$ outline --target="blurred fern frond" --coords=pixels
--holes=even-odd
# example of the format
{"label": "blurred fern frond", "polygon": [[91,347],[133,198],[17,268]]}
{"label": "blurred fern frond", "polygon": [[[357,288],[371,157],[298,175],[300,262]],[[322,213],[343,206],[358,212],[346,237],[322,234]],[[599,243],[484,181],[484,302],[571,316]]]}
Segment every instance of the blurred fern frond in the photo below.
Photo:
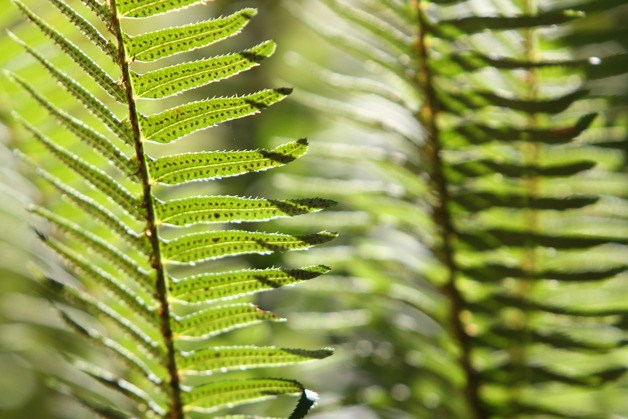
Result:
{"label": "blurred fern frond", "polygon": [[618,92],[617,77],[625,77],[625,41],[605,23],[626,13],[626,2],[581,1],[564,5],[547,1],[472,1],[322,0],[315,2],[285,2],[286,9],[334,47],[317,54],[331,63],[325,68],[299,55],[288,57],[309,74],[300,81],[312,92],[297,95],[303,104],[339,122],[324,137],[333,139],[312,150],[325,164],[325,171],[276,176],[274,185],[298,193],[325,193],[344,202],[338,213],[325,214],[352,238],[350,245],[326,253],[347,275],[336,279],[333,289],[342,288],[336,304],[349,305],[348,312],[368,299],[374,303],[355,338],[360,382],[349,384],[346,403],[367,403],[386,417],[605,417],[628,408],[620,395],[625,389],[626,355],[626,208],[625,137],[625,92]]}
{"label": "blurred fern frond", "polygon": [[[312,279],[330,270],[321,264],[294,269],[245,269],[232,257],[247,254],[265,254],[310,248],[335,238],[335,234],[324,231],[296,236],[233,226],[316,212],[334,203],[323,199],[274,200],[207,193],[191,187],[192,182],[209,182],[283,166],[302,156],[309,149],[306,139],[293,141],[273,149],[177,152],[175,141],[219,124],[253,115],[286,98],[291,89],[267,89],[247,94],[190,101],[185,97],[177,103],[168,98],[211,83],[216,83],[255,67],[276,50],[271,40],[247,49],[190,62],[176,62],[176,55],[218,43],[238,34],[256,14],[256,9],[244,8],[229,15],[180,26],[145,29],[157,21],[144,18],[175,12],[201,2],[185,0],[157,2],[151,0],[85,1],[81,5],[55,0],[37,12],[18,0],[14,4],[60,53],[54,56],[15,35],[11,35],[38,64],[37,77],[44,73],[59,86],[50,93],[21,74],[6,73],[30,98],[29,106],[48,114],[36,122],[38,113],[24,110],[14,116],[34,138],[21,155],[33,164],[47,189],[56,191],[30,211],[49,225],[37,228],[38,235],[66,264],[74,279],[42,273],[42,280],[64,324],[109,357],[65,355],[84,377],[58,376],[51,385],[102,417],[184,417],[204,415],[289,393],[301,396],[292,417],[303,417],[314,402],[314,394],[292,379],[259,377],[233,371],[279,367],[327,357],[332,351],[229,344],[223,334],[264,321],[282,321],[280,317],[242,299],[246,296]],[[167,100],[165,111],[144,99]],[[63,16],[65,25],[54,25]],[[73,39],[82,32],[80,42]]]}

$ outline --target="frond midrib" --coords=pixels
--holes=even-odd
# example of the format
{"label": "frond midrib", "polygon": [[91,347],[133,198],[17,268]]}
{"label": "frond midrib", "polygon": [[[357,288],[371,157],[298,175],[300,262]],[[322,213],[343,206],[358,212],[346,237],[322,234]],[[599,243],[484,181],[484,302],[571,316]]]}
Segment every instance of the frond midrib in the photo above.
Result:
{"label": "frond midrib", "polygon": [[441,154],[442,147],[438,123],[439,105],[434,83],[434,79],[430,66],[430,51],[426,39],[431,29],[424,12],[428,0],[417,0],[415,4],[418,28],[416,44],[418,59],[418,70],[416,76],[416,82],[423,97],[423,102],[416,116],[426,130],[425,154],[430,164],[429,180],[431,189],[436,196],[435,201],[431,206],[432,218],[436,228],[440,230],[441,246],[435,250],[447,270],[447,277],[442,289],[449,301],[449,322],[454,338],[460,345],[458,359],[466,379],[465,398],[471,414],[475,419],[483,419],[488,417],[479,394],[480,379],[472,363],[472,343],[461,317],[466,302],[458,287],[459,268],[456,261],[454,241],[457,234],[449,208],[450,197]]}
{"label": "frond midrib", "polygon": [[161,330],[167,354],[167,368],[169,375],[169,384],[171,391],[170,409],[168,416],[174,419],[180,419],[184,418],[180,381],[176,360],[173,334],[170,322],[171,314],[167,296],[167,277],[161,250],[159,233],[151,181],[148,164],[148,157],[144,149],[144,145],[135,98],[129,63],[130,61],[127,55],[121,23],[117,11],[116,0],[110,0],[111,26],[118,43],[118,61],[122,74],[121,82],[124,90],[129,113],[129,120],[138,168],[138,174],[142,187],[141,205],[145,212],[146,226],[144,232],[152,248],[152,254],[150,258],[150,266],[155,271],[156,279],[156,296],[160,306],[159,313],[161,321]]}

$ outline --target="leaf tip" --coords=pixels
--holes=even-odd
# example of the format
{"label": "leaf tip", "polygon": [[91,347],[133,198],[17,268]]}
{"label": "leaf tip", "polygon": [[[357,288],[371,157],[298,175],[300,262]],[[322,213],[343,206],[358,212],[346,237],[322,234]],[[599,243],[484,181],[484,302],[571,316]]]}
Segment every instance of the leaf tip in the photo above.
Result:
{"label": "leaf tip", "polygon": [[280,88],[274,89],[275,92],[286,96],[291,94],[293,92],[293,88],[291,87],[284,87]]}

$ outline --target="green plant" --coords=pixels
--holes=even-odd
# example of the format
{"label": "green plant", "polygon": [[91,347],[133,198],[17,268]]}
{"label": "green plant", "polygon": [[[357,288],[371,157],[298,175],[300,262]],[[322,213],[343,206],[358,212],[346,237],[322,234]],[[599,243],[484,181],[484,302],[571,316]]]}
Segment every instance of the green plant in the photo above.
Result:
{"label": "green plant", "polygon": [[[340,121],[313,150],[327,170],[276,178],[275,185],[294,192],[326,194],[343,202],[339,212],[324,214],[328,223],[337,222],[346,247],[322,250],[345,274],[328,287],[318,285],[326,305],[332,288],[339,295],[334,304],[348,307],[344,320],[357,313],[355,334],[334,330],[330,332],[356,354],[354,374],[361,378],[347,384],[345,404],[366,403],[384,417],[604,417],[628,411],[624,398],[626,363],[626,231],[625,116],[625,93],[596,88],[595,81],[619,88],[625,69],[626,51],[618,28],[606,30],[611,15],[626,16],[626,2],[477,1],[323,0],[316,2],[283,2],[289,11],[342,52],[317,50],[317,56],[337,65],[326,69],[297,57],[300,68],[309,68],[312,93],[297,95],[304,104]],[[366,318],[354,309],[368,307]]]}
{"label": "green plant", "polygon": [[[39,237],[66,262],[72,274],[57,278],[44,271],[40,277],[65,324],[113,359],[91,353],[86,360],[67,353],[69,360],[95,382],[69,374],[57,377],[52,385],[103,417],[155,416],[177,418],[214,412],[283,394],[302,395],[292,417],[303,417],[314,400],[301,384],[289,379],[263,378],[233,371],[280,366],[327,357],[332,351],[234,345],[239,339],[222,339],[224,333],[266,320],[282,320],[276,315],[240,298],[307,280],[329,271],[322,264],[296,269],[245,269],[230,256],[306,249],[336,237],[327,231],[299,236],[231,228],[237,223],[252,223],[318,211],[333,204],[327,199],[276,200],[198,193],[203,188],[189,189],[190,182],[212,181],[282,166],[302,156],[309,148],[306,140],[292,141],[271,150],[231,151],[204,151],[175,154],[172,142],[214,125],[255,114],[288,96],[290,89],[269,89],[241,96],[220,97],[178,104],[158,113],[145,99],[163,99],[234,76],[255,66],[274,52],[275,45],[271,40],[240,52],[165,66],[145,65],[143,73],[136,72],[136,62],[152,62],[219,42],[239,33],[257,12],[249,7],[224,17],[132,35],[142,28],[143,19],[194,5],[199,1],[114,0],[106,3],[90,0],[71,6],[62,0],[50,1],[86,38],[73,42],[74,32],[56,30],[49,22],[59,19],[41,18],[19,0],[14,5],[66,55],[49,58],[18,38],[14,37],[60,87],[48,97],[22,77],[8,72],[8,77],[25,90],[39,107],[48,113],[42,124],[52,120],[58,125],[42,133],[31,120],[37,112],[15,116],[37,141],[22,147],[47,185],[45,203],[31,211],[54,228],[38,227]],[[96,382],[115,391],[107,394]]]}

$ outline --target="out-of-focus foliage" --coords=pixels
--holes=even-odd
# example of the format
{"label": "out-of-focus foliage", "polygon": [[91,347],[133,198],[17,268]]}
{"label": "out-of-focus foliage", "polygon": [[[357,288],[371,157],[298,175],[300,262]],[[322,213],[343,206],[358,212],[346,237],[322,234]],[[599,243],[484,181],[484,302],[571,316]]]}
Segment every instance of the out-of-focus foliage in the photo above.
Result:
{"label": "out-of-focus foliage", "polygon": [[341,344],[330,374],[342,371],[321,403],[334,415],[352,414],[338,405],[367,405],[373,415],[384,417],[608,417],[628,414],[626,367],[627,259],[626,86],[625,18],[627,2],[326,0],[282,3],[302,26],[289,33],[294,52],[286,55],[294,70],[283,76],[297,86],[295,97],[321,119],[324,129],[312,140],[316,161],[292,175],[277,175],[272,186],[294,193],[322,194],[342,202],[335,212],[323,216],[344,238],[335,247],[294,259],[303,264],[310,257],[325,257],[334,268],[335,275],[309,287],[318,297],[301,296],[292,308],[308,307],[295,317],[302,324]]}
{"label": "out-of-focus foliage", "polygon": [[[43,296],[42,289],[33,279],[30,268],[35,262],[62,276],[63,272],[53,255],[37,240],[36,235],[29,225],[31,218],[25,209],[41,196],[29,178],[32,173],[12,151],[23,138],[9,114],[10,96],[3,86],[0,95],[0,168],[0,237],[0,350],[2,377],[0,381],[0,417],[8,419],[19,419],[29,417],[59,417],[58,408],[64,404],[59,395],[52,394],[46,384],[48,375],[61,373],[64,367],[61,359],[51,362],[55,356],[50,351],[51,347],[62,348],[69,352],[82,350],[78,341],[66,331]],[[2,67],[17,54],[17,49],[3,44]],[[4,16],[10,23],[15,16],[8,11]]]}
{"label": "out-of-focus foliage", "polygon": [[[26,268],[28,262],[36,248],[36,240],[29,230],[24,208],[33,192],[33,187],[17,170],[17,161],[7,146],[12,133],[7,126],[2,123],[0,137],[0,162],[2,169],[0,173],[0,187],[2,199],[0,205],[0,279],[0,367],[4,373],[0,385],[0,411],[3,417],[11,418],[24,417],[26,413],[36,413],[29,406],[42,403],[45,397],[41,390],[41,380],[32,364],[34,352],[41,352],[37,347],[48,339],[35,325],[46,327],[44,318],[36,308],[43,303],[33,298],[35,288]],[[40,312],[50,314],[47,309]]]}

